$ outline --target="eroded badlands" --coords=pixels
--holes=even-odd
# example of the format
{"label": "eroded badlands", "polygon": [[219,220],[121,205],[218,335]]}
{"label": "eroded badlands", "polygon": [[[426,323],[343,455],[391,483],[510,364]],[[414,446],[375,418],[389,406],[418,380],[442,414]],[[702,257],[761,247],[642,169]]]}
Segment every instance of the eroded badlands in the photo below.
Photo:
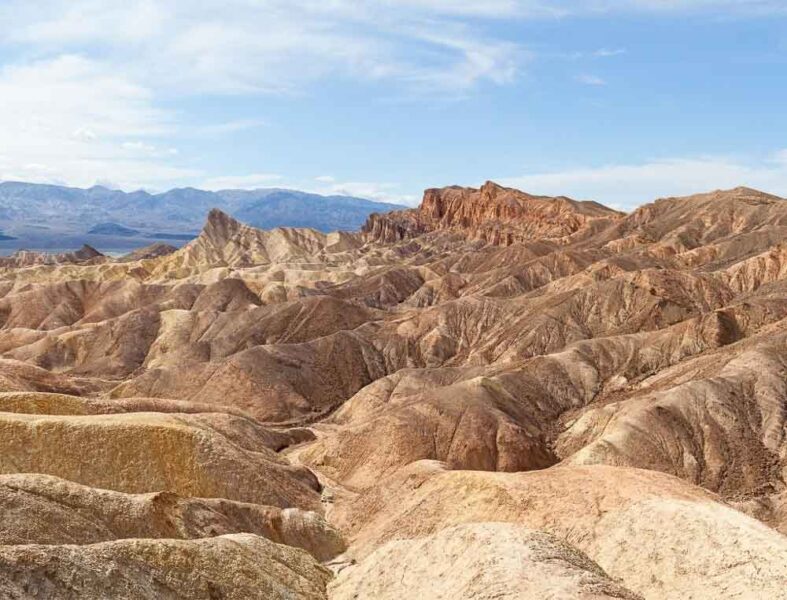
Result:
{"label": "eroded badlands", "polygon": [[488,183],[478,190],[454,187],[427,191],[420,208],[371,217],[362,232],[325,234],[305,229],[256,230],[213,210],[200,236],[183,248],[155,247],[115,260],[89,249],[52,257],[23,253],[0,262],[0,598],[455,599],[530,598],[787,599],[787,200],[745,188],[656,201],[626,215],[592,202],[537,197]]}

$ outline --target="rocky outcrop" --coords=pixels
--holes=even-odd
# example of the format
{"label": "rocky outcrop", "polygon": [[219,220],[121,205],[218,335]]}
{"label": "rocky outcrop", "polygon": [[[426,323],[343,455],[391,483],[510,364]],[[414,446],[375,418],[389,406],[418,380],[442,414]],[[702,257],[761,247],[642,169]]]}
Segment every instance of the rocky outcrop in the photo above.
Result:
{"label": "rocky outcrop", "polygon": [[442,230],[460,231],[472,238],[498,245],[506,245],[536,239],[564,238],[589,228],[594,224],[610,223],[622,217],[619,213],[594,202],[579,202],[563,197],[554,198],[534,196],[487,181],[480,189],[453,187],[426,190],[419,209],[370,216],[363,230],[369,238],[388,243],[415,237],[426,232]]}
{"label": "rocky outcrop", "polygon": [[256,229],[243,224],[218,209],[213,209],[209,214],[205,225],[199,236],[180,250],[166,258],[156,269],[157,273],[171,271],[180,276],[210,267],[248,267],[255,265],[316,260],[318,254],[346,250],[359,245],[354,234],[340,232],[328,234],[309,229],[278,228],[267,231]]}
{"label": "rocky outcrop", "polygon": [[212,497],[277,506],[313,509],[317,507],[319,486],[316,479],[308,470],[291,466],[266,447],[262,438],[252,436],[245,438],[252,446],[244,447],[240,443],[244,438],[231,438],[222,434],[221,430],[195,415],[165,415],[157,413],[133,413],[109,415],[74,416],[0,413],[0,473],[40,473],[56,476],[89,486],[129,493],[171,491],[185,496]]}

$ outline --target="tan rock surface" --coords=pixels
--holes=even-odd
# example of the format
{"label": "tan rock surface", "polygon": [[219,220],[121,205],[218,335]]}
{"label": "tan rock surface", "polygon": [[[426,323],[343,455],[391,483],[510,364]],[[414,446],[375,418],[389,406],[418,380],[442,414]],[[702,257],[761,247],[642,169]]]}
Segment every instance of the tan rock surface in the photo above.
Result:
{"label": "tan rock surface", "polygon": [[126,540],[83,546],[0,546],[0,596],[13,600],[31,598],[73,600],[112,598],[134,600],[213,598],[275,600],[322,600],[326,598],[325,588],[331,574],[304,551],[276,544],[253,534],[236,534],[200,540]]}
{"label": "tan rock surface", "polygon": [[290,465],[265,446],[261,439],[253,449],[243,447],[192,415],[167,415],[159,413],[141,413],[81,416],[60,416],[0,413],[0,473],[43,473],[91,486],[130,493],[170,491],[186,496],[213,497],[284,507],[315,508],[318,504],[318,482],[308,470]]}
{"label": "tan rock surface", "polygon": [[359,598],[376,598],[380,600],[397,600],[402,598],[419,597],[438,600],[475,599],[480,600],[534,598],[573,599],[594,599],[611,598],[635,600],[640,597],[610,580],[598,566],[582,554],[546,534],[515,525],[496,523],[481,523],[451,527],[425,538],[389,542],[358,564],[344,569],[329,587],[329,596],[334,600],[349,600]]}
{"label": "tan rock surface", "polygon": [[362,566],[372,551],[391,540],[420,538],[459,524],[493,521],[515,523],[550,533],[584,553],[628,589],[649,598],[787,598],[787,538],[763,524],[719,502],[715,496],[673,477],[645,470],[608,467],[557,467],[536,472],[511,474],[444,470],[440,463],[424,462],[412,465],[359,496],[332,517],[342,529],[351,533],[351,553],[360,557]]}
{"label": "tan rock surface", "polygon": [[0,526],[0,545],[41,544],[89,544],[128,538],[199,538],[246,532],[262,536],[275,542],[303,548],[320,560],[326,560],[344,551],[345,545],[339,533],[324,521],[319,514],[294,508],[284,509],[221,499],[181,497],[171,492],[160,492],[133,495],[88,487],[51,476],[36,474],[0,475],[0,513],[4,514]]}

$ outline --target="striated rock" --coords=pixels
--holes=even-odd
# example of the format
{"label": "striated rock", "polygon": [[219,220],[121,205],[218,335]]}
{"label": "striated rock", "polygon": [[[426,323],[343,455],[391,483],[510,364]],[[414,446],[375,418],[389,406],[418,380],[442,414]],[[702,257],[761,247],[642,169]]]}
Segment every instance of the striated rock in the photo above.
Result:
{"label": "striated rock", "polygon": [[282,600],[294,598],[322,600],[326,598],[325,588],[331,574],[304,551],[276,544],[261,537],[249,534],[238,534],[198,540],[126,540],[83,546],[0,546],[0,596],[11,599],[34,598],[83,599],[176,599],[209,598]]}
{"label": "striated rock", "polygon": [[170,491],[186,496],[213,497],[284,507],[314,508],[318,505],[317,492],[320,486],[308,470],[291,466],[266,447],[262,438],[251,448],[238,446],[238,438],[228,438],[214,427],[193,415],[167,415],[155,413],[142,413],[84,416],[58,416],[0,413],[0,473],[41,473],[56,476],[89,486],[131,493]]}
{"label": "striated rock", "polygon": [[[545,468],[558,462],[545,437],[524,406],[515,401],[513,395],[496,381],[483,377],[478,377],[405,398],[400,402],[386,402],[374,393],[378,391],[374,385],[358,394],[341,409],[334,420],[344,426],[326,432],[317,442],[301,453],[300,460],[352,488],[363,488],[376,483],[379,479],[414,461],[428,459],[445,460],[452,468],[500,471],[524,471]],[[379,415],[374,414],[377,406],[364,406],[371,401],[380,406]],[[386,443],[381,446],[375,440],[385,439]]]}
{"label": "striated rock", "polygon": [[417,209],[370,216],[363,231],[372,239],[388,243],[414,237],[430,231],[456,229],[465,232],[473,238],[496,244],[506,245],[533,239],[564,238],[589,227],[595,221],[612,222],[623,215],[594,202],[578,202],[565,197],[553,198],[534,196],[487,181],[480,189],[453,187],[426,190],[421,206]]}
{"label": "striated rock", "polygon": [[243,532],[259,535],[278,543],[303,548],[319,560],[329,559],[344,551],[345,545],[339,533],[318,514],[293,508],[281,509],[276,507],[230,501],[224,499],[186,498],[168,491],[133,495],[88,487],[54,477],[37,474],[0,475],[0,511],[5,516],[0,525],[0,545],[39,544],[89,544],[128,538],[203,538]]}
{"label": "striated rock", "polygon": [[360,245],[353,234],[340,232],[328,234],[309,229],[280,228],[264,231],[244,225],[218,209],[213,209],[209,214],[206,224],[199,236],[177,252],[166,257],[157,268],[155,272],[173,271],[197,271],[201,268],[218,265],[238,267],[301,260],[312,258],[321,253],[341,252]]}

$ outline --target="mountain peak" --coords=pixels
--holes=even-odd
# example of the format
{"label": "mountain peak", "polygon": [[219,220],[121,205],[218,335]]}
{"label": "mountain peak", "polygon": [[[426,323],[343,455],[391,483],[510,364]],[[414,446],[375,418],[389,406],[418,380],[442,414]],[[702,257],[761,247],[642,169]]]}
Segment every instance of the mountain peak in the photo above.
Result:
{"label": "mountain peak", "polygon": [[490,180],[488,180],[481,186],[480,191],[482,195],[489,196],[493,196],[501,192],[505,192],[508,188],[506,188]]}
{"label": "mountain peak", "polygon": [[219,222],[236,221],[231,216],[222,210],[214,207],[209,212],[207,218],[207,223],[215,222]]}
{"label": "mountain peak", "polygon": [[214,208],[209,211],[206,222],[202,232],[210,231],[235,232],[243,225],[241,223],[225,212],[218,208]]}

